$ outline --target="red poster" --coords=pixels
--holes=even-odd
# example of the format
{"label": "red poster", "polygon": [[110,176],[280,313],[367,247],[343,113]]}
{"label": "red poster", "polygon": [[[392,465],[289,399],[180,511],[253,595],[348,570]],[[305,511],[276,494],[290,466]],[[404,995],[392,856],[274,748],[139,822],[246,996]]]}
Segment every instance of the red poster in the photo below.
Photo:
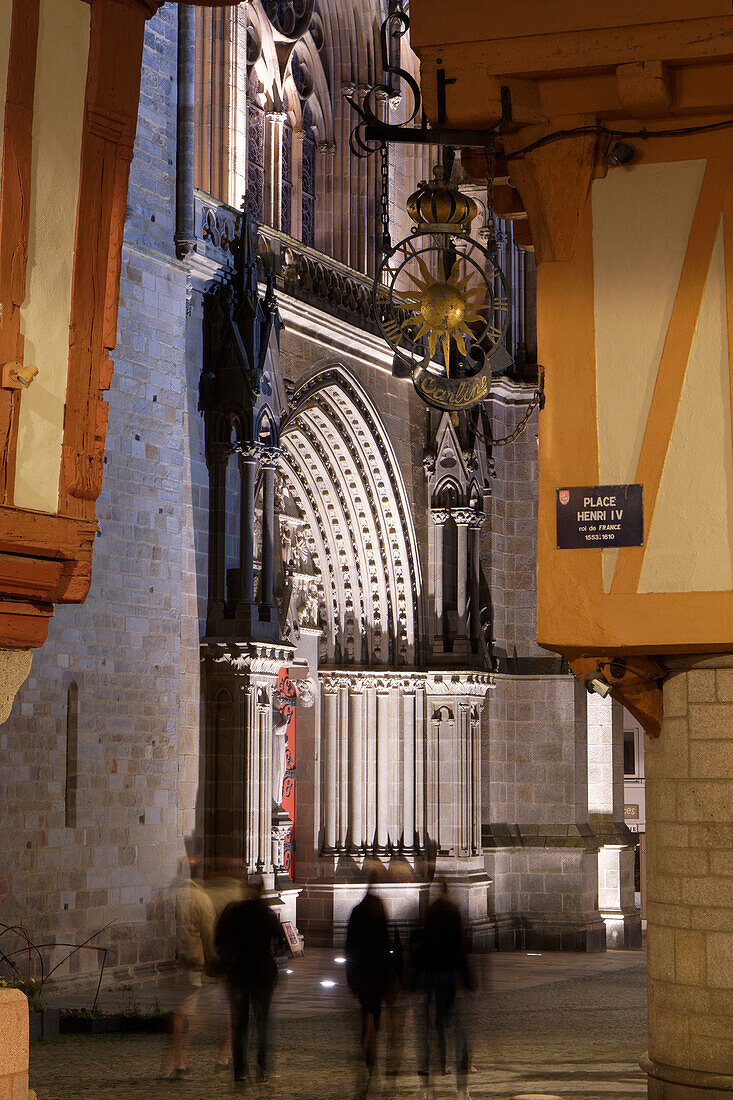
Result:
{"label": "red poster", "polygon": [[280,668],[276,688],[278,699],[278,710],[286,722],[285,773],[282,794],[282,806],[292,823],[285,845],[285,867],[291,879],[295,878],[295,834],[296,786],[296,686],[290,679],[287,668]]}

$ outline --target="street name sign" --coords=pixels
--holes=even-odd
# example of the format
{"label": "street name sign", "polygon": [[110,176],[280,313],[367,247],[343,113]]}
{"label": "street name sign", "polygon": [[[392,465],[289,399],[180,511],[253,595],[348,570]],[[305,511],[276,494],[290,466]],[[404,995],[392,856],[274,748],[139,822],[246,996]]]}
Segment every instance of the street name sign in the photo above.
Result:
{"label": "street name sign", "polygon": [[600,548],[641,546],[643,542],[643,486],[639,484],[569,487],[557,489],[557,549]]}

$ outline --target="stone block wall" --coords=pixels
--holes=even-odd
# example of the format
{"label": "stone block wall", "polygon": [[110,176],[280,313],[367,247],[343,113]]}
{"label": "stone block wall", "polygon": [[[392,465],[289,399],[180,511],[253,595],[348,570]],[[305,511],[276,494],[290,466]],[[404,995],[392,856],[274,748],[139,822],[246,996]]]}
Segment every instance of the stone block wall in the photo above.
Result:
{"label": "stone block wall", "polygon": [[483,820],[523,825],[571,825],[587,818],[587,751],[585,725],[585,694],[572,676],[508,676],[499,674],[488,698],[490,736],[482,751],[484,805]]}
{"label": "stone block wall", "polygon": [[[501,671],[517,672],[556,671],[560,660],[536,644],[536,537],[538,494],[538,414],[535,410],[524,432],[510,445],[493,448],[494,472],[491,482],[489,529],[483,537],[482,570],[490,587],[495,655],[499,658]],[[504,438],[512,432],[525,414],[534,391],[530,387],[503,382],[493,385],[490,404],[493,438]]]}
{"label": "stone block wall", "polygon": [[[192,452],[186,433],[196,434],[184,374],[185,274],[173,251],[177,12],[168,5],[147,25],[138,133],[130,180],[114,378],[108,395],[109,425],[91,591],[84,605],[57,609],[46,645],[34,655],[31,672],[0,735],[0,780],[5,792],[0,813],[2,833],[17,839],[0,854],[0,921],[25,923],[35,941],[79,941],[113,923],[94,942],[115,948],[109,962],[126,968],[149,964],[172,956],[171,920],[164,889],[184,851],[183,836],[190,831],[198,723],[198,610],[190,529]],[[81,952],[70,963],[67,973],[94,972],[99,964],[93,952]]]}
{"label": "stone block wall", "polygon": [[483,838],[487,873],[493,881],[491,891],[498,945],[553,948],[600,949],[605,946],[605,929],[598,911],[598,844],[589,823],[586,694],[571,676],[498,675],[489,696],[482,748]]}

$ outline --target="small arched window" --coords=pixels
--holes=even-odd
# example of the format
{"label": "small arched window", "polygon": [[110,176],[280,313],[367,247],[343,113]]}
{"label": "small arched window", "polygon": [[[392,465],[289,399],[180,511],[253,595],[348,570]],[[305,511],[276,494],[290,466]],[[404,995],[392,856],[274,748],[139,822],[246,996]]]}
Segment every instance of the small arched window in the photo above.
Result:
{"label": "small arched window", "polygon": [[281,231],[289,235],[292,234],[293,169],[293,131],[291,119],[287,116],[283,122],[282,137],[282,161],[281,210]]}
{"label": "small arched window", "polygon": [[310,108],[306,105],[303,112],[303,140],[301,184],[302,188],[302,242],[306,245],[314,248],[315,242],[316,173],[316,138]]}
{"label": "small arched window", "polygon": [[249,84],[248,129],[247,186],[252,201],[254,216],[260,223],[263,219],[264,203],[265,154],[265,115],[256,98],[257,83],[253,77]]}
{"label": "small arched window", "polygon": [[77,682],[72,680],[69,684],[67,691],[66,722],[66,765],[65,788],[65,827],[70,828],[76,827],[77,819],[78,763],[78,687]]}

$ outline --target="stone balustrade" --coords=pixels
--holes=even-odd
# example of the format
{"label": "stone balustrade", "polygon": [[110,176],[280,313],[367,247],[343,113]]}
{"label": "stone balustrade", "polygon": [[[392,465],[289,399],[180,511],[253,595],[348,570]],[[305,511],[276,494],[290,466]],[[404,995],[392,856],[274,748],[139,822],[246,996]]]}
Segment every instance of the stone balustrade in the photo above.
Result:
{"label": "stone balustrade", "polygon": [[[367,331],[378,332],[372,313],[372,282],[367,276],[270,227],[263,225],[259,227],[259,252],[263,276],[273,272],[277,289]],[[194,219],[197,250],[203,251],[208,259],[219,265],[223,272],[233,268],[232,249],[238,236],[240,212],[200,191],[196,191],[194,201]]]}

